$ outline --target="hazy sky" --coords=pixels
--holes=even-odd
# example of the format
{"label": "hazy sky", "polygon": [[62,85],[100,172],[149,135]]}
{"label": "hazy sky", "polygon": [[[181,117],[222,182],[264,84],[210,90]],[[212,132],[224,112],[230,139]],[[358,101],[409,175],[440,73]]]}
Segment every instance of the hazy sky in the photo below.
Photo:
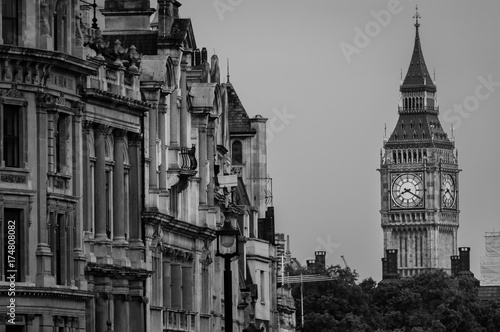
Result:
{"label": "hazy sky", "polygon": [[[308,258],[313,258],[315,250],[327,250],[327,264],[342,264],[340,256],[344,255],[350,267],[357,270],[362,278],[369,277],[380,280],[383,249],[380,209],[380,177],[378,172],[385,125],[390,136],[398,117],[397,111],[401,67],[406,74],[413,49],[415,33],[414,18],[416,1],[368,0],[318,0],[310,1],[288,0],[184,0],[180,13],[182,17],[191,18],[198,47],[206,47],[212,56],[214,48],[222,63],[230,59],[231,80],[250,116],[260,115],[269,118],[271,137],[268,146],[268,171],[273,180],[274,203],[276,214],[276,231],[290,234],[292,254],[303,262]],[[460,179],[460,212],[459,246],[471,246],[471,270],[479,278],[480,256],[484,256],[484,233],[500,229],[498,210],[500,203],[499,109],[500,103],[500,1],[445,0],[437,1],[426,0],[418,2],[421,19],[420,34],[424,57],[431,74],[435,68],[441,123],[449,134],[452,123],[459,155]],[[359,37],[361,30],[367,38]],[[222,75],[227,74],[223,65]]]}

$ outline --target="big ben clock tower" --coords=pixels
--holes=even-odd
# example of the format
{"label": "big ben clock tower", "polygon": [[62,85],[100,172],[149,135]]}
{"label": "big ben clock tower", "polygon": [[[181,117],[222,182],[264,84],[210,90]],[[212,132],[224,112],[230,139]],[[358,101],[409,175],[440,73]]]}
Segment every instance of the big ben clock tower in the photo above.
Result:
{"label": "big ben clock tower", "polygon": [[459,197],[457,156],[454,144],[443,129],[438,118],[439,110],[436,94],[436,87],[430,76],[424,60],[419,37],[419,16],[418,11],[414,17],[416,30],[414,49],[408,71],[400,87],[400,100],[398,109],[399,119],[390,137],[385,140],[380,164],[381,186],[381,221],[384,237],[384,253],[388,250],[397,258],[397,271],[402,276],[411,276],[432,269],[451,269],[450,256],[457,255],[457,233],[459,225]]}

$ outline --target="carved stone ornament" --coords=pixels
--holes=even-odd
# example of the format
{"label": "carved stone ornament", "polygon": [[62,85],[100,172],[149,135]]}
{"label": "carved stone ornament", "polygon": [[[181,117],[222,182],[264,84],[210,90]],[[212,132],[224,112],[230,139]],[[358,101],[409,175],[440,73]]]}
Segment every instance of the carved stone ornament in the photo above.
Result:
{"label": "carved stone ornament", "polygon": [[1,183],[2,182],[11,183],[25,183],[26,181],[26,176],[22,175],[4,174],[2,174],[0,178]]}
{"label": "carved stone ornament", "polygon": [[128,61],[129,59],[130,65],[129,70],[134,72],[138,72],[139,70],[137,65],[136,64],[141,60],[142,56],[141,54],[137,52],[136,47],[133,45],[131,45],[128,50],[127,57]]}
{"label": "carved stone ornament", "polygon": [[3,96],[11,98],[17,98],[19,99],[24,98],[24,94],[17,89],[17,83],[13,83],[11,89],[3,93]]}
{"label": "carved stone ornament", "polygon": [[83,116],[83,113],[85,109],[85,103],[80,101],[73,101],[71,105],[71,106],[75,111],[75,116],[79,117]]}
{"label": "carved stone ornament", "polygon": [[107,48],[109,44],[109,41],[105,41],[102,36],[102,32],[100,30],[96,30],[95,32],[96,34],[95,38],[91,44],[90,43],[90,48],[94,50],[97,54],[93,59],[105,61],[103,60],[105,60],[103,55],[102,55]]}
{"label": "carved stone ornament", "polygon": [[37,94],[37,104],[43,106],[50,104],[53,104],[55,100],[55,97],[47,93],[40,92],[38,93]]}
{"label": "carved stone ornament", "polygon": [[64,96],[64,93],[61,92],[59,97],[55,100],[55,102],[57,105],[66,107],[71,108],[72,105],[71,104]]}
{"label": "carved stone ornament", "polygon": [[121,68],[125,67],[124,66],[124,59],[127,53],[128,49],[123,48],[119,39],[117,39],[114,43],[114,47],[113,52],[116,57],[116,59],[113,64],[118,66]]}
{"label": "carved stone ornament", "polygon": [[164,256],[174,262],[179,262],[184,263],[193,261],[194,257],[192,253],[176,249],[169,247],[164,246],[162,249]]}
{"label": "carved stone ornament", "polygon": [[210,250],[205,247],[206,248],[203,248],[200,259],[200,263],[204,266],[209,266],[213,261]]}

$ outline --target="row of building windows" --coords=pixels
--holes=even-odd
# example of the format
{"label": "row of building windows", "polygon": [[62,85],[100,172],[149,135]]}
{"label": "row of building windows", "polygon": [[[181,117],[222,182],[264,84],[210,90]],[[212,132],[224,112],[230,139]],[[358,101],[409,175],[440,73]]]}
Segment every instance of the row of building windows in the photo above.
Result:
{"label": "row of building windows", "polygon": [[[59,0],[53,2],[43,1],[40,5],[40,26],[38,31],[42,37],[52,39],[52,43],[47,43],[47,45],[53,45],[53,50],[62,52],[66,52],[69,27],[67,17],[69,14],[67,1]],[[8,45],[20,45],[20,38],[22,30],[23,10],[26,4],[19,0],[2,0],[2,34],[3,44]]]}
{"label": "row of building windows", "polygon": [[[5,103],[0,105],[0,113],[2,148],[3,152],[2,155],[3,166],[13,168],[23,168],[28,161],[23,159],[28,156],[25,150],[24,133],[27,130],[25,117],[26,107]],[[49,172],[62,173],[66,173],[67,159],[67,147],[71,142],[69,138],[70,116],[61,112],[54,113],[55,121],[55,128],[49,131],[49,155]]]}
{"label": "row of building windows", "polygon": [[426,162],[427,160],[427,150],[425,149],[406,149],[402,150],[393,150],[392,153],[392,163],[398,163],[396,164],[405,163],[419,163]]}

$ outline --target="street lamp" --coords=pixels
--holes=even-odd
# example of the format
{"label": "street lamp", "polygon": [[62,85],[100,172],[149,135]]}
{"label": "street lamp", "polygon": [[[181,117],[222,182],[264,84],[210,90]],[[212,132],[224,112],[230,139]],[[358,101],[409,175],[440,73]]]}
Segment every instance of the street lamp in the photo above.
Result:
{"label": "street lamp", "polygon": [[[216,256],[223,257],[225,262],[224,279],[224,292],[225,314],[225,332],[233,332],[232,315],[232,285],[231,258],[239,256],[238,239],[240,233],[237,229],[232,227],[230,220],[225,220],[223,227],[216,231],[217,241],[217,249]],[[236,242],[235,250],[230,250]],[[220,247],[226,248],[225,250]],[[222,251],[226,253],[221,253]]]}

